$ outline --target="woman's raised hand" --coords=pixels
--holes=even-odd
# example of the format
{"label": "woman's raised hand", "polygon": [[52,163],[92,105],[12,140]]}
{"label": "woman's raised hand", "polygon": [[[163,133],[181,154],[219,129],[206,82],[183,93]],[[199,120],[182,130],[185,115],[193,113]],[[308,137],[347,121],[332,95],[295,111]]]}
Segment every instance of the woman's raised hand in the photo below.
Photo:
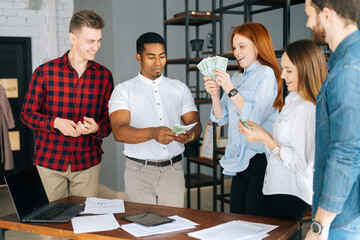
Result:
{"label": "woman's raised hand", "polygon": [[207,92],[212,96],[210,97],[219,97],[219,86],[217,82],[215,81],[213,81],[212,77],[204,77],[205,84],[205,88]]}
{"label": "woman's raised hand", "polygon": [[230,75],[226,72],[216,68],[212,71],[217,75],[215,78],[216,82],[222,87],[224,91],[228,94],[230,90],[234,88],[234,87],[231,81]]}

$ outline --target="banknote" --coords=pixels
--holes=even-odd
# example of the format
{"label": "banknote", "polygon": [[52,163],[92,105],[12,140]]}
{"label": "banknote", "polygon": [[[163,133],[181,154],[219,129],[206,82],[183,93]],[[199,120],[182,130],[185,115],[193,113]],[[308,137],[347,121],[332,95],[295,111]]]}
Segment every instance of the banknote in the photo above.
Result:
{"label": "banknote", "polygon": [[220,69],[221,70],[226,71],[227,66],[228,62],[228,59],[220,56],[217,56],[213,57],[208,57],[203,59],[197,66],[200,71],[204,76],[208,76],[214,78],[217,76],[215,75],[217,74],[213,73],[214,68]]}
{"label": "banknote", "polygon": [[196,121],[195,123],[193,123],[189,125],[185,125],[175,124],[175,125],[172,129],[173,132],[176,133],[180,134],[193,128],[197,123]]}
{"label": "banknote", "polygon": [[235,110],[236,113],[241,123],[247,128],[251,130],[251,128],[246,120],[242,118],[241,114],[237,111]]}

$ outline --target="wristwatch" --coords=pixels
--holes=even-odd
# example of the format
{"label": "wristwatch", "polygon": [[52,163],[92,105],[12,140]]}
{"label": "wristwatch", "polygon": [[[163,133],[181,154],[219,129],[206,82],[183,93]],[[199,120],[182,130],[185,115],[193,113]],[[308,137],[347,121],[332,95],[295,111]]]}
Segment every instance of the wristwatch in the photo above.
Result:
{"label": "wristwatch", "polygon": [[234,88],[230,90],[228,94],[229,98],[230,98],[234,96],[238,93],[238,90],[235,88]]}
{"label": "wristwatch", "polygon": [[315,221],[313,221],[310,227],[313,232],[320,235],[325,234],[328,232],[329,232],[330,226],[326,227],[323,227],[319,222]]}
{"label": "wristwatch", "polygon": [[279,152],[281,147],[282,146],[278,145],[273,149],[271,150],[272,154],[277,155],[278,155]]}

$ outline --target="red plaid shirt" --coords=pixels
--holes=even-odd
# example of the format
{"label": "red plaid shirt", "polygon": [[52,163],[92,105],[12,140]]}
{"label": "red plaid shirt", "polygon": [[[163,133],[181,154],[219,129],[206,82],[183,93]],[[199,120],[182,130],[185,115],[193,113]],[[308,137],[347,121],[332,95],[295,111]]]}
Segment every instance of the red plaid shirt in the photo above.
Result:
{"label": "red plaid shirt", "polygon": [[[72,172],[87,169],[100,163],[103,151],[101,150],[102,139],[111,133],[111,129],[108,110],[108,101],[114,86],[111,72],[103,66],[93,61],[89,61],[87,68],[80,79],[70,63],[67,52],[60,58],[51,61],[39,66],[33,74],[31,82],[28,88],[21,112],[21,118],[22,122],[35,131],[35,146],[34,163],[41,166],[55,170],[62,171],[66,171],[70,163]],[[64,136],[61,132],[54,128],[54,119],[58,117],[72,120],[76,123],[83,120],[84,116],[93,118],[100,128],[96,134],[82,135],[78,137],[74,137]]]}

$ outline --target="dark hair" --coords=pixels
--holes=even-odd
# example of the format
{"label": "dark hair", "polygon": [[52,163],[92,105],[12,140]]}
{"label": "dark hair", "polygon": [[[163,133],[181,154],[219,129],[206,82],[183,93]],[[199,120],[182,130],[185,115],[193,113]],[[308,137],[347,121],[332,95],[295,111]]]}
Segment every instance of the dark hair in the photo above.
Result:
{"label": "dark hair", "polygon": [[145,49],[145,46],[143,45],[147,44],[158,43],[163,45],[166,51],[165,42],[162,36],[154,32],[148,32],[143,34],[137,39],[136,44],[137,53],[141,55]]}
{"label": "dark hair", "polygon": [[358,25],[358,21],[360,6],[360,1],[358,0],[311,0],[311,4],[314,6],[317,11],[318,12],[322,11],[324,7],[326,7],[332,9],[341,17],[346,21],[346,24],[352,23]]}
{"label": "dark hair", "polygon": [[71,17],[69,28],[69,33],[73,32],[80,29],[84,26],[91,28],[98,29],[102,29],[105,25],[105,23],[102,17],[95,12],[95,11],[87,9],[82,9],[84,10],[80,10],[73,14],[72,19]]}
{"label": "dark hair", "polygon": [[[282,98],[283,81],[281,78],[281,70],[278,62],[276,58],[274,49],[270,35],[267,29],[264,25],[259,23],[252,22],[250,23],[246,23],[239,26],[234,29],[231,35],[230,42],[231,47],[233,44],[232,42],[235,35],[237,34],[245,37],[254,43],[255,46],[258,51],[257,59],[261,64],[269,67],[273,70],[277,80],[278,88],[278,93],[276,98],[273,104],[274,107],[281,110],[284,104],[283,97]],[[238,62],[240,72],[243,72],[243,69]]]}
{"label": "dark hair", "polygon": [[284,54],[286,53],[290,60],[295,66],[298,72],[298,82],[297,91],[300,96],[306,100],[316,104],[316,97],[328,73],[327,69],[326,62],[324,55],[320,47],[316,45],[314,41],[306,39],[307,40],[299,40],[289,44],[284,49]]}

